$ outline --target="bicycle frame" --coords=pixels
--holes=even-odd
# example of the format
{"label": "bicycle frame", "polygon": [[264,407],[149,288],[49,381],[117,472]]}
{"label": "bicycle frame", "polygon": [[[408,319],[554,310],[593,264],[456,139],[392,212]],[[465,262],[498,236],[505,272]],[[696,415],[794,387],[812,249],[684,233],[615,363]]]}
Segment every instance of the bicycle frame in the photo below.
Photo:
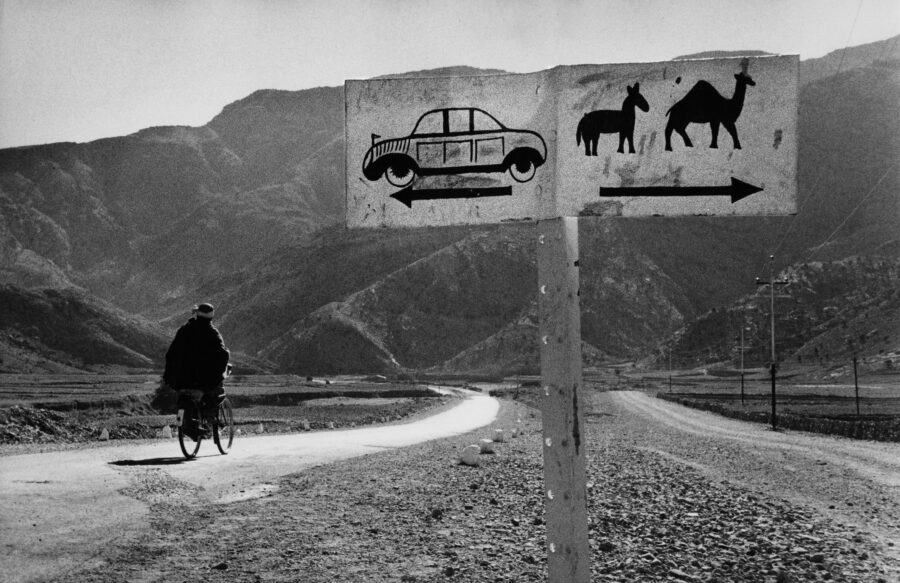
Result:
{"label": "bicycle frame", "polygon": [[[211,437],[222,455],[227,455],[233,442],[234,434],[233,408],[229,399],[225,395],[218,405],[214,414],[209,415],[202,402],[202,391],[193,391],[185,394],[186,402],[183,407],[178,409],[176,424],[179,442],[182,451],[187,459],[192,459],[196,456],[203,439]],[[198,434],[195,440],[184,432],[188,422],[196,424]],[[211,430],[211,435],[205,433]]]}

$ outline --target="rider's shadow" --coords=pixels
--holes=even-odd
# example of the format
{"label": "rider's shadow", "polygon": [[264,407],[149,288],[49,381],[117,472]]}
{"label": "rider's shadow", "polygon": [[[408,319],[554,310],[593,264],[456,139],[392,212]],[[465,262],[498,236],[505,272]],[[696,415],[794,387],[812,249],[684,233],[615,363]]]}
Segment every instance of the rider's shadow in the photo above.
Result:
{"label": "rider's shadow", "polygon": [[179,464],[192,460],[188,460],[183,457],[162,457],[160,458],[151,458],[139,460],[120,460],[109,462],[110,465],[121,466],[144,466],[167,465]]}

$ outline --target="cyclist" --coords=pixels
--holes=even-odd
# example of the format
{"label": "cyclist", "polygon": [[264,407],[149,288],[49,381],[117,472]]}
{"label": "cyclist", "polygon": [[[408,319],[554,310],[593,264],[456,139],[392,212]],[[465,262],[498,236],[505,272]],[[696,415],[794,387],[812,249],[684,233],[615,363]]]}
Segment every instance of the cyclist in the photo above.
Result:
{"label": "cyclist", "polygon": [[[192,307],[192,318],[179,328],[166,354],[166,364],[162,381],[179,392],[179,403],[185,398],[198,399],[205,411],[215,411],[224,395],[223,381],[230,356],[220,333],[212,323],[215,312],[214,307],[208,303],[202,303]],[[194,441],[209,428],[199,428],[188,423],[182,430]]]}

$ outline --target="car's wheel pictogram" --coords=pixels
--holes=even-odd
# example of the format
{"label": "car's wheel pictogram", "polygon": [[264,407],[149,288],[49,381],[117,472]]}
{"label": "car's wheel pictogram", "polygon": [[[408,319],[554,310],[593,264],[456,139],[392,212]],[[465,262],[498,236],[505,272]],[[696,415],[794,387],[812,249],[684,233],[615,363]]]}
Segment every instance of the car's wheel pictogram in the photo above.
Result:
{"label": "car's wheel pictogram", "polygon": [[539,158],[535,151],[531,150],[519,150],[510,155],[509,159],[508,170],[513,179],[521,183],[530,181],[534,176],[539,165],[543,163],[543,160]]}
{"label": "car's wheel pictogram", "polygon": [[416,173],[413,169],[413,162],[400,160],[388,165],[384,172],[384,176],[390,184],[399,188],[403,188],[412,184],[416,177]]}

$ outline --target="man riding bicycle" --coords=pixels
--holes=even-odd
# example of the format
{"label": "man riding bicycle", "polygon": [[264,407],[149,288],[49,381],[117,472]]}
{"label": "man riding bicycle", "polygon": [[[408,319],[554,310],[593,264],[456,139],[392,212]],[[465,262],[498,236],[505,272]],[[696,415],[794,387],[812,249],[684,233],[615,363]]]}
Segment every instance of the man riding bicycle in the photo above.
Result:
{"label": "man riding bicycle", "polygon": [[[192,307],[192,318],[179,328],[166,354],[166,365],[162,380],[179,393],[179,402],[186,398],[199,401],[204,410],[214,412],[224,395],[223,380],[228,364],[230,355],[219,332],[212,324],[215,311],[210,303],[202,303]],[[202,435],[200,427],[184,427],[184,432],[195,441]]]}

